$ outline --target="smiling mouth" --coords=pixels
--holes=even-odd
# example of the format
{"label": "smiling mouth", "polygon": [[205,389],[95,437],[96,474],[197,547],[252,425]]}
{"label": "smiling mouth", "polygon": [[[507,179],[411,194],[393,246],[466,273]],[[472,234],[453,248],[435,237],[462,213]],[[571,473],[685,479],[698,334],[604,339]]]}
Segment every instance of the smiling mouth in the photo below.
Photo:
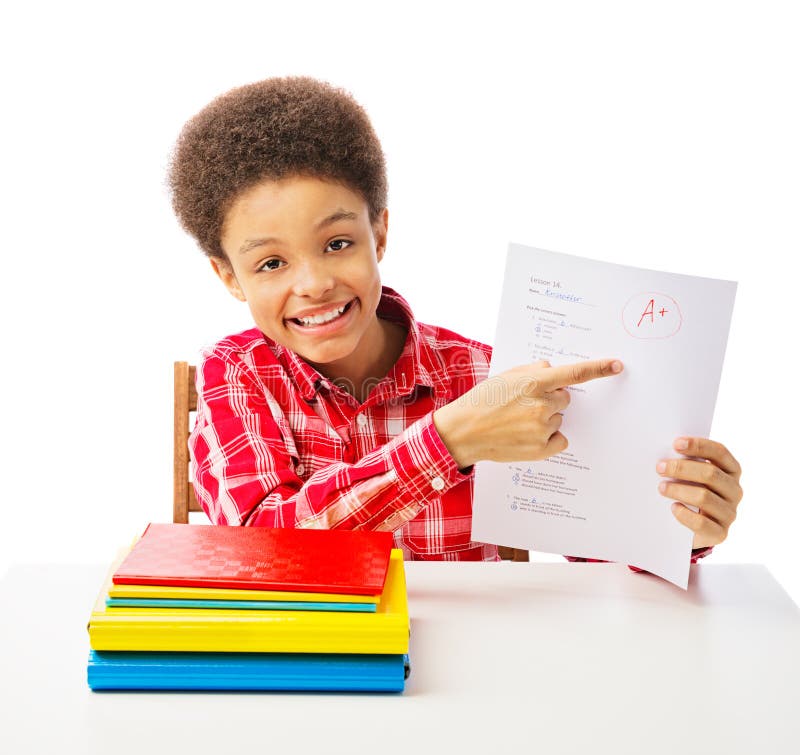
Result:
{"label": "smiling mouth", "polygon": [[348,312],[355,300],[352,300],[344,306],[330,311],[322,315],[317,315],[306,318],[292,318],[289,320],[299,326],[309,328],[330,323],[338,319]]}

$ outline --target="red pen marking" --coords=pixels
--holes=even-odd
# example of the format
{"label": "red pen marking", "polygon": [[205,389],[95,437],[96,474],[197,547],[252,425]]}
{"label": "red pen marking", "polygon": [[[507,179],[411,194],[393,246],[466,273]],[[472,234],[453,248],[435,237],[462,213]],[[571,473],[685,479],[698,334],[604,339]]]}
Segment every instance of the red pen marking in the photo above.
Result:
{"label": "red pen marking", "polygon": [[[629,335],[637,339],[647,340],[656,339],[663,339],[673,337],[682,327],[683,317],[680,306],[676,300],[671,296],[662,292],[646,291],[633,295],[627,302],[622,310],[622,326]],[[649,327],[641,327],[648,318],[650,322]],[[634,328],[637,317],[639,321]],[[656,322],[656,315],[660,317]]]}
{"label": "red pen marking", "polygon": [[638,328],[641,324],[642,320],[649,314],[652,323],[653,322],[654,304],[654,299],[650,299],[648,304],[644,312],[643,312],[637,325]]}

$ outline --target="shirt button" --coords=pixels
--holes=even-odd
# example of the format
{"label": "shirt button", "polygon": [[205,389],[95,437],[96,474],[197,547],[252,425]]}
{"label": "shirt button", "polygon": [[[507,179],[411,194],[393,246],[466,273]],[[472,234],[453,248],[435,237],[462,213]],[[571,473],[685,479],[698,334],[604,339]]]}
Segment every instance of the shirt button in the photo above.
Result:
{"label": "shirt button", "polygon": [[299,463],[296,467],[295,471],[298,476],[300,476],[304,474],[305,470],[304,465]]}
{"label": "shirt button", "polygon": [[359,426],[359,427],[364,428],[368,423],[368,419],[365,415],[361,414],[360,414],[356,416],[356,421]]}
{"label": "shirt button", "polygon": [[433,489],[437,491],[441,491],[445,486],[444,480],[441,477],[437,476],[431,480],[431,485]]}

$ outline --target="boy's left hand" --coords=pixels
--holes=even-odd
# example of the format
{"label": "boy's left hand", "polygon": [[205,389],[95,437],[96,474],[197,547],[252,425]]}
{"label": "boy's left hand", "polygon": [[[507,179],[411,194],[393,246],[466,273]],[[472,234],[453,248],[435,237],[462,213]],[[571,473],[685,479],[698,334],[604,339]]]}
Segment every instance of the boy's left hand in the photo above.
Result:
{"label": "boy's left hand", "polygon": [[[737,507],[744,494],[740,486],[741,466],[724,445],[708,439],[692,437],[682,437],[675,440],[674,448],[688,458],[661,460],[656,467],[659,475],[672,480],[664,480],[658,485],[661,494],[674,500],[672,511],[676,519],[694,532],[693,549],[717,545],[725,540],[730,526],[735,519]],[[682,504],[688,504],[699,508],[698,514]]]}

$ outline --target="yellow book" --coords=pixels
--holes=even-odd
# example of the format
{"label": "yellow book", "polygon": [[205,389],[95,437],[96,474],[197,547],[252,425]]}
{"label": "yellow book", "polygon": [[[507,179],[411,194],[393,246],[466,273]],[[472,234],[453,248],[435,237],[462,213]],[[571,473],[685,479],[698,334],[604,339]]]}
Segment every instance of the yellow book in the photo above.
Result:
{"label": "yellow book", "polygon": [[378,604],[380,596],[264,590],[167,586],[155,585],[137,585],[123,584],[117,585],[112,583],[108,590],[108,596],[113,598],[219,600],[287,601],[298,602],[368,603]]}
{"label": "yellow book", "polygon": [[375,613],[264,610],[258,611],[217,609],[108,608],[105,603],[114,569],[113,565],[90,618],[88,628],[91,649],[127,651],[326,653],[404,654],[408,652],[409,621],[402,551],[392,550],[385,586]]}

